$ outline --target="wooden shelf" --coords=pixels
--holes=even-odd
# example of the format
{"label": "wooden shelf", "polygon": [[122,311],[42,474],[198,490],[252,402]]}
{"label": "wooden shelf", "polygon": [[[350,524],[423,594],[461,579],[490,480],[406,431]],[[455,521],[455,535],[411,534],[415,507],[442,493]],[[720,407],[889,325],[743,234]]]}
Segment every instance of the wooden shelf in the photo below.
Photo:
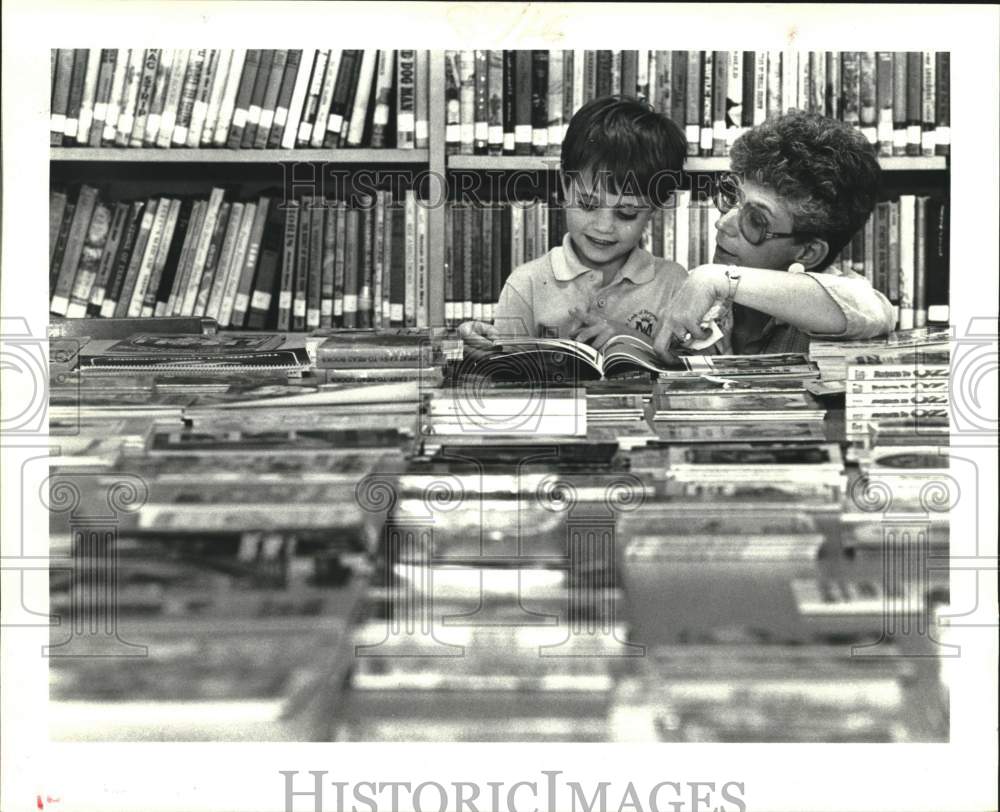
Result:
{"label": "wooden shelf", "polygon": [[426,164],[429,159],[429,151],[425,149],[301,149],[287,150],[265,149],[210,149],[188,148],[167,149],[149,148],[125,148],[51,147],[49,160],[56,161],[154,163],[260,164],[264,163],[319,162],[350,164]]}
{"label": "wooden shelf", "polygon": [[[472,155],[451,155],[446,158],[448,170],[483,171],[489,170],[510,171],[542,171],[559,169],[559,156],[494,156]],[[947,169],[947,158],[943,156],[923,157],[898,156],[879,158],[880,164],[884,171],[942,171]],[[689,172],[711,172],[726,171],[729,167],[729,159],[725,157],[693,157],[686,160],[685,169]]]}

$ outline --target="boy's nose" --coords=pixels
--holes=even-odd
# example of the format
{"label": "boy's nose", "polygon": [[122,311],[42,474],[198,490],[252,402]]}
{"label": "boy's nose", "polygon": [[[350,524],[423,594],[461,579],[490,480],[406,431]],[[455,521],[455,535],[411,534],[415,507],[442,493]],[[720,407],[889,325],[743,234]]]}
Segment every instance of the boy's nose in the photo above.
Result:
{"label": "boy's nose", "polygon": [[609,208],[599,208],[595,214],[595,225],[598,230],[606,233],[610,233],[614,230],[615,216],[614,211]]}

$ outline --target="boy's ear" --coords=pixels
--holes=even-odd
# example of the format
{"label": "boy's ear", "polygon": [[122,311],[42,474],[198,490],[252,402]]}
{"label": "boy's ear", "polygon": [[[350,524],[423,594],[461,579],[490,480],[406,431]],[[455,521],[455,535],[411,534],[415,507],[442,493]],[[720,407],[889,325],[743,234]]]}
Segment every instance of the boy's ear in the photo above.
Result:
{"label": "boy's ear", "polygon": [[825,260],[829,253],[829,246],[827,242],[820,238],[813,238],[800,246],[796,255],[796,261],[802,264],[807,272],[820,265]]}

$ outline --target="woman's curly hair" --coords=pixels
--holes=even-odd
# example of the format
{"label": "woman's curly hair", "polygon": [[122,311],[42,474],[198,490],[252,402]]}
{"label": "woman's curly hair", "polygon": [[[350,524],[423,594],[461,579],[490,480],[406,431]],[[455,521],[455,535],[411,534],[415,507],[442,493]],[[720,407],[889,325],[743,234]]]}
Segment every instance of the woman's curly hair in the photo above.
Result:
{"label": "woman's curly hair", "polygon": [[844,123],[817,114],[791,110],[748,131],[735,141],[731,150],[731,168],[736,175],[774,190],[787,202],[793,214],[794,230],[813,234],[826,240],[830,252],[820,267],[828,266],[866,221],[876,204],[880,182],[880,169],[874,148],[860,131]]}

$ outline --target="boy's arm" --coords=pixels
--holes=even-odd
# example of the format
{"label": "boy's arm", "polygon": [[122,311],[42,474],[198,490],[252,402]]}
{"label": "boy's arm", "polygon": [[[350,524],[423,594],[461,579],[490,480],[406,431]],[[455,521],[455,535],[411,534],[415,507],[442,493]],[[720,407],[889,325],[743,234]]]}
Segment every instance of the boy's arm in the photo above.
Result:
{"label": "boy's arm", "polygon": [[[891,305],[862,278],[815,273],[797,273],[740,267],[740,281],[735,286],[733,301],[771,316],[813,336],[860,339],[873,337],[891,331],[895,321]],[[705,335],[699,323],[715,301],[727,299],[731,294],[731,281],[725,274],[730,265],[702,265],[692,271],[672,303],[667,320],[667,327],[679,337],[689,332],[696,338]]]}

